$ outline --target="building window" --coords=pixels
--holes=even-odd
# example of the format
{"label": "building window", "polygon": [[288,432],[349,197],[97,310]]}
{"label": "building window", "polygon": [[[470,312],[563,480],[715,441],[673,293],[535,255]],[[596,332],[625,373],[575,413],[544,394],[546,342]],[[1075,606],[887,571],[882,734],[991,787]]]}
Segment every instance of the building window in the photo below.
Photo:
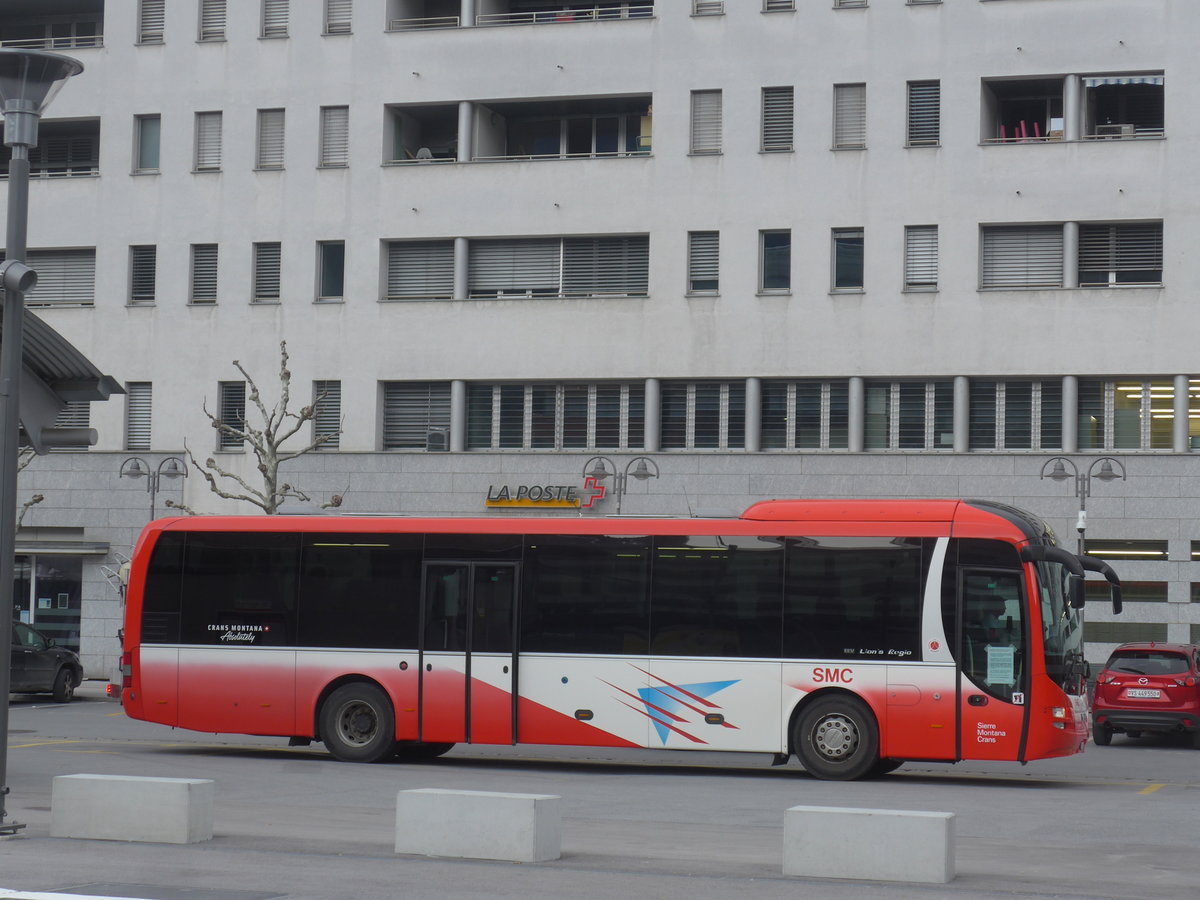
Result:
{"label": "building window", "polygon": [[832,273],[832,291],[861,291],[864,287],[864,233],[862,229],[834,229],[832,233],[832,252],[833,256]]}
{"label": "building window", "polygon": [[160,153],[161,119],[160,115],[141,115],[135,117],[135,152],[134,173],[150,173],[159,171]]}
{"label": "building window", "polygon": [[344,167],[348,165],[348,125],[349,109],[346,105],[334,107],[322,107],[320,113],[320,134],[319,167]]}
{"label": "building window", "polygon": [[390,300],[423,299],[449,299],[453,298],[454,278],[454,240],[440,240],[436,241],[395,241],[387,243],[385,299]]}
{"label": "building window", "polygon": [[759,262],[760,278],[759,291],[763,293],[774,292],[788,292],[791,288],[791,230],[765,230],[760,232]]}
{"label": "building window", "polygon": [[905,231],[904,286],[905,291],[933,291],[938,289],[938,226],[906,226]]}
{"label": "building window", "polygon": [[1103,139],[1151,137],[1162,137],[1165,132],[1164,97],[1164,77],[1159,75],[1114,75],[1083,78],[1085,117],[1084,133],[1088,137]]}
{"label": "building window", "polygon": [[708,15],[724,15],[724,0],[692,0],[692,14],[697,16]]}
{"label": "building window", "polygon": [[226,0],[200,0],[199,33],[198,40],[203,41],[224,41],[226,24]]}
{"label": "building window", "polygon": [[719,232],[715,231],[688,232],[688,294],[715,293],[719,290]]}
{"label": "building window", "polygon": [[324,11],[324,35],[351,34],[353,0],[325,0]]}
{"label": "building window", "polygon": [[157,249],[155,245],[130,246],[130,286],[129,301],[130,305],[153,305],[156,301],[156,265]]}
{"label": "building window", "polygon": [[953,381],[940,382],[911,382],[867,383],[865,399],[864,444],[867,450],[953,450]]}
{"label": "building window", "polygon": [[261,38],[286,38],[288,34],[289,0],[262,0]]}
{"label": "building window", "polygon": [[986,226],[982,227],[981,266],[981,288],[1025,289],[1062,287],[1063,281],[1063,229],[1061,225],[1005,226]]}
{"label": "building window", "polygon": [[[220,382],[218,386],[218,421],[240,431],[245,430],[246,396],[246,384],[242,381]],[[244,438],[239,435],[227,433],[217,428],[217,450],[242,450],[244,445]]]}
{"label": "building window", "polygon": [[344,298],[345,255],[345,243],[341,241],[325,241],[318,243],[318,280],[317,297],[318,301],[339,300]]}
{"label": "building window", "polygon": [[1168,639],[1168,627],[1166,623],[1106,622],[1087,621],[1084,626],[1083,633],[1085,641],[1091,643],[1116,643],[1157,641],[1164,642]]}
{"label": "building window", "polygon": [[661,446],[663,450],[737,449],[745,447],[745,382],[664,382],[661,389]]}
{"label": "building window", "polygon": [[849,396],[848,381],[829,382],[813,381],[765,381],[762,386],[762,446],[764,450],[845,450],[848,446],[849,422]]}
{"label": "building window", "polygon": [[795,9],[795,0],[763,0],[763,12],[792,11]]}
{"label": "building window", "polygon": [[335,451],[339,449],[341,428],[341,380],[314,380],[313,385],[313,437],[314,449],[320,451]]}
{"label": "building window", "polygon": [[222,139],[222,112],[196,112],[195,121],[195,156],[194,167],[196,171],[219,171],[221,167]]}
{"label": "building window", "polygon": [[428,449],[432,446],[442,446],[450,426],[450,382],[383,382],[382,387],[382,410],[381,445],[383,450]]}
{"label": "building window", "polygon": [[[1080,379],[1078,386],[1078,445],[1080,450],[1168,450],[1173,448],[1173,436],[1175,392],[1173,381],[1127,381],[1121,382]],[[1189,436],[1194,438],[1199,433],[1200,420],[1191,418],[1193,414],[1200,415],[1197,405],[1200,401],[1189,396]]]}
{"label": "building window", "polygon": [[[38,128],[38,146],[29,148],[28,158],[30,175],[35,178],[53,178],[95,176],[99,173],[100,123],[98,118],[62,121],[43,121]],[[0,172],[7,175],[12,152],[8,146],[0,146]]]}
{"label": "building window", "polygon": [[191,250],[190,302],[194,304],[208,304],[215,303],[217,299],[218,269],[218,244],[192,244]]}
{"label": "building window", "polygon": [[863,149],[866,145],[866,84],[858,83],[834,85],[834,149]]}
{"label": "building window", "polygon": [[1063,414],[1061,381],[1000,381],[973,379],[970,384],[968,437],[970,450],[1056,450],[1062,447],[1062,424]]}
{"label": "building window", "polygon": [[762,89],[762,133],[761,148],[764,152],[777,151],[790,151],[794,149],[794,88],[790,86],[784,87],[766,87]]}
{"label": "building window", "polygon": [[[67,428],[86,429],[90,427],[90,413],[91,403],[87,401],[67,401],[56,417],[54,427],[59,428]],[[80,446],[51,448],[51,452],[80,452],[89,450],[87,445]]]}
{"label": "building window", "polygon": [[1003,80],[985,80],[983,86],[983,138],[990,142],[1034,142],[1064,139],[1063,101],[1064,78],[1054,78]]}
{"label": "building window", "polygon": [[[1125,603],[1136,602],[1168,602],[1168,581],[1130,581],[1122,579],[1121,586],[1122,598]],[[1085,594],[1088,603],[1106,603],[1110,596],[1110,588],[1106,581],[1090,580],[1085,583]]]}
{"label": "building window", "polygon": [[1107,560],[1127,560],[1167,561],[1169,557],[1168,540],[1127,540],[1105,539],[1086,539],[1084,549],[1085,554]]}
{"label": "building window", "polygon": [[252,296],[253,302],[278,302],[281,298],[281,244],[277,242],[265,242],[253,244],[253,273]]}
{"label": "building window", "polygon": [[721,153],[722,135],[722,92],[718,90],[704,90],[691,92],[691,134],[690,153],[695,154],[717,154]]}
{"label": "building window", "polygon": [[1154,223],[1084,224],[1079,225],[1078,282],[1081,287],[1109,287],[1121,285],[1162,284],[1163,248],[1163,231],[1161,222]]}
{"label": "building window", "polygon": [[26,263],[38,273],[37,285],[25,295],[28,307],[75,306],[94,306],[96,253],[94,248],[56,249],[29,250],[26,255]]}
{"label": "building window", "polygon": [[285,115],[284,109],[260,109],[257,114],[257,132],[256,169],[282,169],[284,165]]}
{"label": "building window", "polygon": [[496,384],[476,383],[468,386],[467,448],[474,450],[536,449],[555,450],[582,449],[640,449],[644,444],[644,386],[640,383],[565,383]]}
{"label": "building window", "polygon": [[857,8],[864,8],[868,6],[867,0],[834,0],[834,9]]}
{"label": "building window", "polygon": [[164,43],[165,0],[140,0],[138,15],[138,44],[160,44]]}
{"label": "building window", "polygon": [[908,82],[908,102],[907,143],[909,147],[922,146],[937,146],[940,141],[940,81],[935,81]]}
{"label": "building window", "polygon": [[468,270],[468,290],[470,298],[595,297],[643,297],[648,295],[648,237],[643,235],[612,237],[516,239],[483,239],[471,241]]}
{"label": "building window", "polygon": [[152,382],[128,382],[126,386],[126,410],[125,449],[132,451],[147,451],[151,449]]}

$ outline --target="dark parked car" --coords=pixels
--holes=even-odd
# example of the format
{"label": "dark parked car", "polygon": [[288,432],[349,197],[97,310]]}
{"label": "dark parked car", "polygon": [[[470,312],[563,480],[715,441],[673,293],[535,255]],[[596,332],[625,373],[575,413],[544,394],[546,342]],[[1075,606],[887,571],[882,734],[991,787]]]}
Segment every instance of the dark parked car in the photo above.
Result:
{"label": "dark parked car", "polygon": [[1093,737],[1097,746],[1109,745],[1114,733],[1123,733],[1132,738],[1139,737],[1142,732],[1189,732],[1194,746],[1200,750],[1200,646],[1189,644],[1139,642],[1122,644],[1114,650],[1097,679],[1092,705]]}
{"label": "dark parked car", "polygon": [[10,692],[15,693],[52,693],[54,701],[64,703],[70,701],[82,680],[83,671],[79,656],[67,648],[56,646],[53,641],[31,626],[20,622],[13,622]]}

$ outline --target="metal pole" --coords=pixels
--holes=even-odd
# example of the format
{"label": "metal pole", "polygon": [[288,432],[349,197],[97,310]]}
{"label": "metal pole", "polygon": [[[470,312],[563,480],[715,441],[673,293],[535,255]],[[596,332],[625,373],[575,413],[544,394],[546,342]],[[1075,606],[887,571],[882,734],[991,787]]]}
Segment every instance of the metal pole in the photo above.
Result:
{"label": "metal pole", "polygon": [[[13,833],[25,825],[6,821],[8,723],[15,558],[16,506],[19,442],[19,414],[18,405],[22,359],[24,296],[19,290],[5,290],[0,339],[0,456],[0,833]],[[27,236],[29,171],[28,146],[16,144],[11,147],[12,153],[8,177],[7,223],[5,251],[7,260],[25,262]]]}

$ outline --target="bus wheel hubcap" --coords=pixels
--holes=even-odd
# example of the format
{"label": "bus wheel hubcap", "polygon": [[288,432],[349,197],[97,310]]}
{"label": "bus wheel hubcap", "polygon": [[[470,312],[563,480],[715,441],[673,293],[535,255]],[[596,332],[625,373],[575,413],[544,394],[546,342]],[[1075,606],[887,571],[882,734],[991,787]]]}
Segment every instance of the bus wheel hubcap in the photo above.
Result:
{"label": "bus wheel hubcap", "polygon": [[339,720],[341,734],[346,742],[359,745],[369,743],[376,731],[376,720],[374,711],[369,705],[362,703],[352,703],[343,707]]}
{"label": "bus wheel hubcap", "polygon": [[859,737],[857,729],[853,721],[842,715],[831,715],[821,720],[814,729],[813,738],[815,746],[822,755],[831,760],[840,760],[852,754],[858,746]]}

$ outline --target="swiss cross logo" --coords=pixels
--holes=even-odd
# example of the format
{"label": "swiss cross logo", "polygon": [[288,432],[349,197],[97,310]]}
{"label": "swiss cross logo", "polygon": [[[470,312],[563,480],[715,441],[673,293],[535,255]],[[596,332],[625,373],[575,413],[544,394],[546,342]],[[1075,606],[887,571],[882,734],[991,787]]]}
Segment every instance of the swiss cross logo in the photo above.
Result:
{"label": "swiss cross logo", "polygon": [[606,487],[601,484],[597,478],[588,476],[584,478],[582,493],[587,495],[586,499],[581,500],[580,508],[592,508],[596,502],[603,499],[606,493]]}

